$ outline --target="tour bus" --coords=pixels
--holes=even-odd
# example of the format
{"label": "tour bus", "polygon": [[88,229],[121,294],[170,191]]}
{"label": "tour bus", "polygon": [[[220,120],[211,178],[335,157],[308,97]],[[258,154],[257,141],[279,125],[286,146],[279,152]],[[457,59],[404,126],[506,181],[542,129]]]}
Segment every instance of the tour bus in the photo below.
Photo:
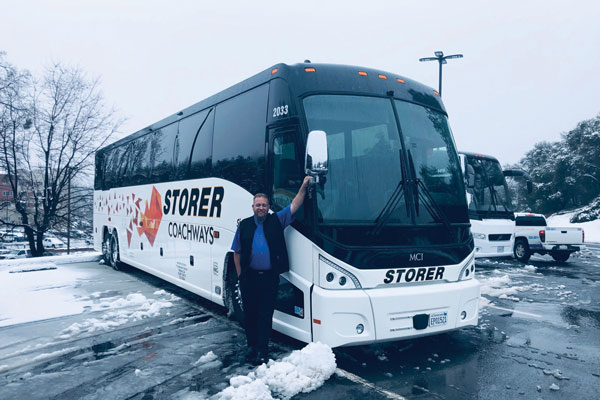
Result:
{"label": "tour bus", "polygon": [[240,320],[243,310],[231,246],[239,222],[252,214],[253,193],[264,192],[270,197],[272,212],[290,205],[306,173],[314,177],[308,196],[285,233],[291,270],[281,275],[273,329],[304,342],[320,341],[333,347],[373,343],[435,334],[478,324],[479,283],[474,277],[474,253],[464,186],[458,155],[439,94],[430,88],[399,75],[368,68],[305,62],[293,65],[279,64],[101,149],[96,154],[94,225],[94,246],[115,269],[125,262],[228,308],[232,316]]}
{"label": "tour bus", "polygon": [[532,189],[531,179],[525,171],[517,169],[509,169],[503,170],[498,160],[491,156],[460,151],[459,155],[465,178],[467,200],[472,233],[474,240],[476,258],[499,257],[512,257],[513,252],[515,225],[515,216],[510,195],[505,177],[508,176],[525,178],[529,193]]}

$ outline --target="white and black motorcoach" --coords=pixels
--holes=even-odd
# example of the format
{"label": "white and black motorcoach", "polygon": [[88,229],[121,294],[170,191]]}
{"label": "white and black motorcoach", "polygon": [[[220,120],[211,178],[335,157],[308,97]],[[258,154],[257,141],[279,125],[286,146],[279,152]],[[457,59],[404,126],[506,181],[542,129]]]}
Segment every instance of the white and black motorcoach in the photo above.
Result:
{"label": "white and black motorcoach", "polygon": [[311,195],[285,232],[291,270],[281,275],[273,329],[305,342],[320,341],[332,346],[353,345],[429,335],[478,324],[479,283],[474,277],[473,244],[461,168],[445,110],[437,91],[407,78],[371,68],[305,63],[293,65],[279,64],[110,145],[97,152],[94,202],[94,245],[115,268],[122,262],[137,267],[226,307],[239,316],[241,309],[231,246],[238,222],[251,214],[252,195],[258,191],[269,194],[273,211],[289,205],[306,173],[316,176]]}

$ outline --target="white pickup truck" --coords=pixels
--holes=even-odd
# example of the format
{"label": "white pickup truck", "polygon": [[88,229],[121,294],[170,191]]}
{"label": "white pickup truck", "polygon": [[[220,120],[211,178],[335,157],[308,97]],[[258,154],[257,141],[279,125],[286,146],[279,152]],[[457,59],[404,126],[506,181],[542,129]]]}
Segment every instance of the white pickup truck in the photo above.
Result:
{"label": "white pickup truck", "polygon": [[541,214],[523,213],[515,213],[515,233],[514,256],[520,261],[526,263],[533,253],[543,254],[550,254],[557,262],[564,262],[569,258],[571,253],[579,251],[584,242],[585,234],[582,228],[548,227],[545,217]]}

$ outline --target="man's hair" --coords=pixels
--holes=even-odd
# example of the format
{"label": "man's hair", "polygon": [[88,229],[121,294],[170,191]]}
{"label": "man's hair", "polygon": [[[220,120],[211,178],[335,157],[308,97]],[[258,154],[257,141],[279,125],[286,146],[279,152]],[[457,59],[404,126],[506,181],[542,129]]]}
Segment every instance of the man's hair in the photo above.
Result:
{"label": "man's hair", "polygon": [[264,193],[256,193],[253,198],[253,204],[255,200],[255,199],[259,197],[261,197],[267,199],[267,201],[270,205],[270,201],[268,196]]}

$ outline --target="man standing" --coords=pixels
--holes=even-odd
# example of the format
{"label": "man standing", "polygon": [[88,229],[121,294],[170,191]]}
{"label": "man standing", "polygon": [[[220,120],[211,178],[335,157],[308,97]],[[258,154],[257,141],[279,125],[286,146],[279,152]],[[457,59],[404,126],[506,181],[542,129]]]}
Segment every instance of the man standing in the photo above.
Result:
{"label": "man standing", "polygon": [[268,362],[268,346],[269,338],[272,327],[272,319],[279,282],[279,275],[289,270],[288,255],[283,231],[293,220],[293,216],[303,204],[307,186],[311,178],[306,176],[297,194],[289,205],[275,214],[268,214],[270,205],[267,196],[261,192],[254,196],[252,207],[254,215],[241,221],[236,232],[232,246],[234,253],[234,261],[240,284],[244,314],[244,326],[247,338],[248,348],[246,358],[250,361],[259,363]]}

